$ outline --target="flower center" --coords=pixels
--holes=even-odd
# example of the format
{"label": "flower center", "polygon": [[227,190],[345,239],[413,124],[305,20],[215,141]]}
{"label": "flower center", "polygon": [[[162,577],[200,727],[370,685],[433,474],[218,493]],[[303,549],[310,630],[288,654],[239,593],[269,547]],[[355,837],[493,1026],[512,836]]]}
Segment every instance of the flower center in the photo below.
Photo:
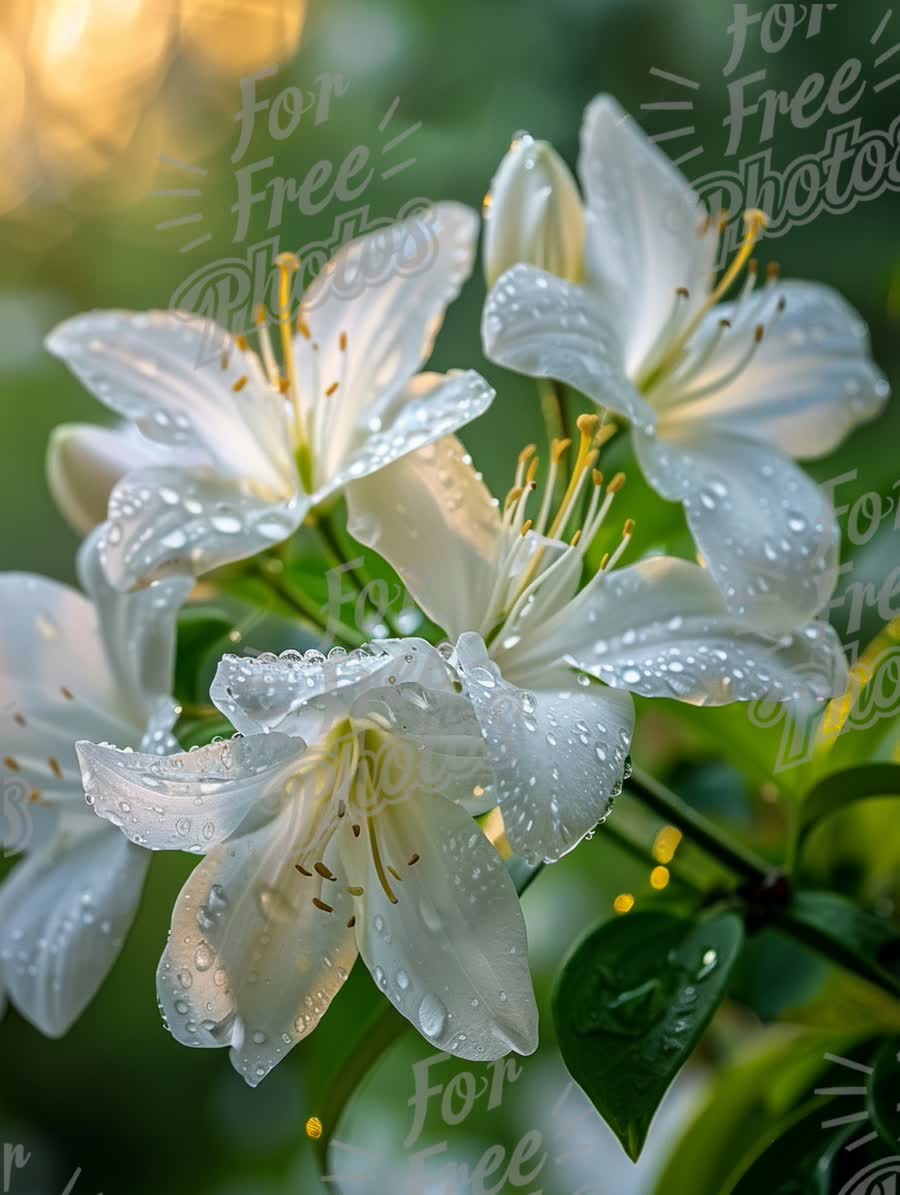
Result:
{"label": "flower center", "polygon": [[[527,610],[531,616],[537,606],[548,616],[561,606],[571,591],[573,574],[580,571],[585,557],[606,520],[616,495],[625,484],[625,475],[619,472],[607,483],[602,472],[595,467],[601,447],[617,432],[614,423],[603,423],[597,414],[585,414],[578,418],[579,443],[569,480],[558,506],[553,510],[561,464],[573,445],[571,439],[555,439],[551,444],[550,465],[539,510],[535,518],[526,517],[529,500],[537,488],[536,477],[540,462],[534,444],[520,452],[515,482],[505,501],[493,588],[480,631],[488,643],[508,647],[516,626]],[[626,519],[619,545],[601,558],[600,573],[615,567],[631,540],[635,525],[633,519]]]}
{"label": "flower center", "polygon": [[[329,420],[322,410],[326,403],[346,382],[348,337],[346,332],[341,332],[337,340],[340,357],[339,376],[321,384],[319,366],[320,345],[314,341],[302,307],[294,320],[292,313],[295,276],[302,263],[297,255],[285,251],[275,259],[277,274],[277,318],[281,355],[281,365],[275,354],[268,326],[269,317],[264,306],[257,307],[255,323],[261,359],[271,388],[290,403],[290,433],[292,449],[303,488],[309,494],[315,489],[314,462],[322,453],[325,433]],[[294,338],[295,332],[309,342],[312,381],[310,396],[304,396],[298,377]],[[249,352],[250,346],[246,336],[240,334],[234,338],[234,345],[241,352]],[[248,383],[248,376],[242,374],[231,388],[239,393]],[[222,353],[222,367],[227,368],[229,361],[228,352]]]}
{"label": "flower center", "polygon": [[[635,380],[635,385],[661,410],[671,404],[706,397],[731,384],[751,362],[766,334],[766,320],[747,320],[747,301],[756,286],[758,267],[753,254],[767,224],[765,213],[751,209],[744,213],[745,233],[735,255],[703,304],[692,312],[689,289],[681,286],[676,290],[668,316]],[[706,318],[746,271],[746,280],[729,316],[714,323]],[[707,368],[720,352],[727,359],[720,373],[711,375]],[[778,278],[780,268],[774,262],[767,270],[768,286],[773,287]],[[769,314],[769,324],[784,308],[784,297],[777,297]],[[727,226],[728,213],[723,213],[717,224],[720,237]],[[710,229],[710,216],[699,233],[704,237]]]}

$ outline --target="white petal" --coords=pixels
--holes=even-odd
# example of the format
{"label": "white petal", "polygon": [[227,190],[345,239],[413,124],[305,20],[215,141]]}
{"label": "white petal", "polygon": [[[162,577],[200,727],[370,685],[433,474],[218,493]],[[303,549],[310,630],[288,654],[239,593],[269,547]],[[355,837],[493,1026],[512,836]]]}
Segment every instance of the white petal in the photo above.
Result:
{"label": "white petal", "polygon": [[212,743],[194,751],[161,757],[83,742],[77,745],[85,792],[96,813],[118,826],[134,843],[155,850],[181,850],[204,854],[237,830],[272,818],[283,798],[286,783],[296,771],[305,749],[304,741],[277,734]]}
{"label": "white petal", "polygon": [[776,631],[799,626],[815,616],[825,605],[835,585],[840,533],[831,506],[813,480],[777,450],[747,438],[693,426],[678,428],[679,438],[648,438],[635,431],[634,440],[641,466],[650,483],[665,497],[681,501],[698,548],[724,595],[729,609],[760,629]]}
{"label": "white petal", "polygon": [[348,530],[358,540],[379,553],[391,564],[424,612],[453,638],[468,629],[480,626],[487,609],[493,583],[500,528],[499,507],[465,452],[464,446],[454,437],[449,437],[411,454],[380,472],[347,488]]}
{"label": "white petal", "polygon": [[487,358],[512,370],[534,377],[555,379],[575,388],[601,405],[625,416],[642,428],[653,428],[655,413],[626,376],[625,345],[608,306],[583,287],[562,280],[532,266],[519,265],[506,272],[490,291],[484,309],[481,338]]}
{"label": "white petal", "polygon": [[211,699],[240,732],[249,735],[277,731],[315,743],[327,734],[335,722],[346,719],[355,700],[368,689],[385,685],[389,676],[405,681],[415,681],[429,688],[449,689],[449,675],[440,654],[422,639],[380,641],[371,651],[331,652],[327,658],[315,650],[302,656],[294,652],[250,658],[225,655],[220,663],[211,688]]}
{"label": "white petal", "polygon": [[90,831],[72,839],[60,834],[55,843],[19,863],[0,891],[0,965],[10,998],[24,1016],[47,1036],[58,1037],[68,1030],[94,996],[115,961],[136,911],[150,855],[129,844],[122,836],[95,820]]}
{"label": "white petal", "polygon": [[[661,423],[675,427],[691,420],[715,429],[773,442],[784,452],[798,458],[818,457],[832,451],[856,425],[876,417],[891,394],[887,381],[871,360],[867,328],[855,310],[833,289],[818,284],[790,281],[758,291],[736,311],[734,303],[716,307],[706,321],[732,320],[732,329],[721,339],[721,349],[691,384],[695,390],[711,384],[750,348],[757,326],[766,326],[766,333],[752,359],[732,383],[703,398],[679,402]],[[786,300],[784,310],[773,314],[779,298]]]}
{"label": "white petal", "polygon": [[355,432],[347,442],[344,459],[315,495],[316,503],[352,482],[365,477],[410,453],[451,434],[483,413],[491,405],[495,392],[479,374],[473,371],[446,374],[420,373],[385,404],[380,414],[371,418],[367,428]]}
{"label": "white petal", "polygon": [[365,888],[365,896],[356,899],[356,933],[359,950],[380,989],[426,1038],[438,1048],[462,1058],[487,1061],[513,1050],[528,1055],[537,1047],[537,1013],[528,966],[525,925],[515,888],[499,857],[476,824],[458,805],[433,795],[415,794],[398,806],[388,806],[373,820],[382,865],[396,868],[403,880],[390,879],[397,903],[391,903],[379,879],[364,832],[358,840],[343,830],[341,848],[350,882]]}
{"label": "white petal", "polygon": [[[356,960],[356,945],[347,924],[353,905],[343,883],[297,872],[293,815],[288,809],[267,826],[219,846],[191,875],[176,902],[169,944],[158,969],[157,990],[162,1012],[176,1040],[193,1047],[231,1047],[232,1064],[251,1086],[256,1086],[287,1052],[314,1029]],[[336,851],[329,850],[322,861],[335,874],[338,866]],[[314,896],[333,909],[329,913],[312,904]]]}
{"label": "white petal", "polygon": [[119,427],[109,427],[87,424],[61,424],[52,430],[47,451],[47,480],[52,495],[59,509],[75,531],[83,535],[105,520],[110,493],[118,480],[132,469],[161,463],[165,449],[142,436],[133,425],[125,424]]}
{"label": "white petal", "polygon": [[374,728],[380,747],[374,755],[366,747],[363,757],[368,766],[377,797],[388,802],[406,802],[410,792],[426,791],[463,804],[477,804],[475,794],[490,786],[492,775],[487,748],[473,707],[465,697],[455,692],[429,689],[418,683],[404,682],[366,691],[354,703],[350,713],[352,729],[359,734]]}
{"label": "white petal", "polygon": [[237,481],[206,471],[153,468],[129,474],[117,484],[110,498],[109,518],[102,544],[102,564],[115,587],[128,590],[144,582],[179,575],[200,575],[222,565],[247,558],[291,536],[309,509],[309,499],[298,493],[286,501],[258,495]]}
{"label": "white petal", "polygon": [[[312,406],[314,423],[314,455],[317,459],[317,487],[326,483],[343,468],[370,430],[370,420],[378,417],[429,357],[447,305],[454,300],[472,269],[479,223],[476,213],[456,203],[441,203],[343,246],[305,294],[301,314],[312,339],[296,336],[295,346],[301,393]],[[340,388],[332,396],[324,393],[337,382]]]}
{"label": "white petal", "polygon": [[9,824],[2,836],[22,847],[34,842],[42,824],[47,821],[45,803],[73,802],[82,807],[82,786],[74,746],[80,738],[114,739],[125,745],[137,745],[145,729],[122,700],[106,658],[94,608],[82,594],[52,580],[27,574],[0,573],[0,604],[4,613],[4,633],[0,642],[0,756],[4,761],[6,792],[4,818]]}
{"label": "white petal", "polygon": [[[261,365],[253,352],[241,352],[215,323],[184,313],[164,311],[137,313],[122,311],[97,311],[74,317],[55,328],[47,338],[47,349],[61,358],[98,400],[137,424],[146,437],[175,448],[200,451],[210,465],[234,477],[249,476],[274,489],[290,488],[296,472],[290,456],[286,404],[266,381]],[[228,343],[227,364],[221,354]]]}
{"label": "white petal", "polygon": [[630,746],[635,712],[630,697],[595,684],[582,682],[565,666],[543,667],[534,672],[533,684],[527,689],[508,683],[488,655],[480,637],[471,633],[461,636],[455,653],[466,694],[474,705],[488,744],[496,777],[495,797],[502,810],[507,836],[514,851],[530,862],[555,861],[570,850],[604,818],[621,787],[625,760]]}
{"label": "white petal", "polygon": [[[157,730],[161,730],[158,714],[160,699],[168,699],[172,689],[175,655],[177,613],[191,592],[192,580],[184,578],[161,581],[134,593],[124,594],[110,584],[101,563],[100,548],[105,528],[96,529],[83,543],[78,555],[78,570],[80,582],[96,608],[108,660],[114,673],[121,697],[137,721],[146,721],[156,712]],[[171,702],[171,723],[165,730],[170,730],[178,713]]]}
{"label": "white petal", "polygon": [[770,635],[754,631],[744,620],[729,613],[714,580],[700,567],[681,560],[657,556],[616,572],[586,591],[569,613],[570,661],[613,686],[651,697],[671,697],[697,705],[721,705],[739,701],[814,699],[820,701],[843,692],[847,682],[847,665],[838,637],[828,623],[814,622],[792,634]]}
{"label": "white petal", "polygon": [[684,177],[610,96],[600,95],[587,107],[582,128],[579,168],[587,203],[587,281],[620,329],[625,348],[625,368],[633,378],[649,354],[675,302],[678,288],[687,288],[690,297],[683,304],[686,318],[703,305],[710,288],[718,239],[714,224],[703,233],[706,211]]}

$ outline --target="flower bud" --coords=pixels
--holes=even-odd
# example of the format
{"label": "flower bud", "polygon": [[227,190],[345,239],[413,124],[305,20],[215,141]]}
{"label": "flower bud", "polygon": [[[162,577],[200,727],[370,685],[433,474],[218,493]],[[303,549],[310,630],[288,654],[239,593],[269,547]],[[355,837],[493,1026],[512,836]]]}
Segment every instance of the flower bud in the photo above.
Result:
{"label": "flower bud", "polygon": [[549,143],[520,134],[514,141],[496,173],[485,203],[484,267],[488,285],[492,286],[503,272],[520,262],[532,264],[570,281],[580,281],[583,275],[585,228],[584,211],[577,186],[568,167]]}

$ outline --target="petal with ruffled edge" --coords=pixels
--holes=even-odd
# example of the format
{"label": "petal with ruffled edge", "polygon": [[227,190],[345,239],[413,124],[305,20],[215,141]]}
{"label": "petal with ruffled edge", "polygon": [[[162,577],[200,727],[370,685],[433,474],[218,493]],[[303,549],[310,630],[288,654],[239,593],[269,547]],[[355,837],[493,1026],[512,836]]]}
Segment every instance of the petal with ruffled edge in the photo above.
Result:
{"label": "petal with ruffled edge", "polygon": [[[436,1047],[462,1058],[483,1061],[500,1058],[511,1050],[530,1055],[537,1046],[537,1013],[528,966],[525,925],[515,888],[499,856],[470,817],[456,804],[432,794],[411,792],[402,804],[384,806],[357,838],[342,830],[341,853],[350,882],[366,890],[355,900],[357,945],[376,983],[396,1007]],[[382,868],[393,867],[402,878],[398,881],[388,872],[393,902],[380,879],[369,840],[374,832]]]}
{"label": "petal with ruffled edge", "polygon": [[171,720],[168,726],[160,725],[160,701],[170,698],[174,669],[177,613],[190,594],[193,582],[186,577],[157,582],[137,592],[125,594],[111,586],[101,563],[101,545],[106,528],[99,527],[86,539],[79,550],[77,562],[79,580],[95,606],[109,664],[115,676],[121,698],[137,722],[148,722],[153,715],[160,744],[175,721],[177,709],[170,699]]}
{"label": "petal with ruffled edge", "polygon": [[398,573],[423,611],[453,639],[465,630],[479,627],[489,604],[501,527],[498,506],[457,437],[449,437],[414,453],[348,488],[348,530],[355,538],[384,557]]}
{"label": "petal with ruffled edge", "polygon": [[447,305],[455,299],[472,270],[479,224],[475,211],[455,203],[440,203],[344,245],[305,293],[300,312],[300,324],[307,335],[296,335],[294,346],[300,393],[312,409],[312,443],[318,489],[344,470],[371,433],[388,427],[387,410],[429,357]]}
{"label": "petal with ruffled edge", "polygon": [[480,416],[491,404],[496,393],[479,374],[473,371],[457,371],[446,374],[419,373],[384,407],[382,416],[371,418],[367,431],[355,435],[340,466],[317,491],[313,500],[317,504],[338,490],[387,466],[406,455],[445,437]]}
{"label": "petal with ruffled edge", "polygon": [[288,538],[298,527],[310,507],[309,497],[298,493],[285,502],[270,493],[259,494],[242,482],[207,471],[155,468],[130,473],[117,484],[110,498],[109,517],[101,547],[102,564],[112,584],[126,591],[146,582],[179,575],[200,575],[222,565],[245,559]]}
{"label": "petal with ruffled edge", "polygon": [[322,739],[336,722],[347,718],[354,701],[368,689],[399,681],[414,681],[429,689],[449,690],[451,681],[447,667],[437,651],[423,639],[383,640],[368,649],[348,653],[335,649],[327,658],[315,650],[302,655],[295,652],[249,658],[227,655],[220,661],[210,692],[212,701],[242,734],[252,735],[274,731],[300,737],[313,744]]}
{"label": "petal with ruffled edge", "polygon": [[634,440],[640,464],[648,480],[664,497],[682,502],[694,540],[731,611],[758,629],[776,632],[801,626],[823,609],[836,585],[840,533],[829,501],[803,470],[776,450],[751,439],[695,426],[677,428],[678,438],[648,438],[635,431]]}
{"label": "petal with ruffled edge", "polygon": [[569,609],[566,623],[547,627],[548,638],[565,650],[569,662],[616,687],[651,697],[668,697],[698,705],[717,705],[766,699],[777,702],[810,698],[820,702],[845,691],[848,669],[839,638],[827,623],[814,621],[793,634],[760,634],[728,611],[718,588],[706,570],[680,559],[656,557],[617,571],[583,592]]}
{"label": "petal with ruffled edge", "polygon": [[199,451],[210,467],[233,477],[250,477],[285,498],[296,488],[296,472],[291,455],[286,401],[269,385],[256,354],[239,349],[229,334],[211,321],[182,312],[95,311],[74,317],[57,326],[47,337],[47,349],[63,360],[85,386],[106,406],[136,423],[146,437],[177,449]]}
{"label": "petal with ruffled edge", "polygon": [[6,778],[3,839],[13,848],[38,847],[54,824],[53,809],[60,803],[83,807],[82,788],[75,748],[76,741],[85,737],[114,740],[126,745],[138,745],[145,728],[124,703],[106,658],[94,607],[80,592],[54,581],[30,574],[8,573],[0,575],[0,600],[6,621],[0,647],[0,707],[2,714],[0,753]]}
{"label": "petal with ruffled edge", "polygon": [[[868,330],[856,311],[832,288],[807,282],[789,281],[757,291],[740,305],[726,304],[714,308],[696,335],[703,342],[723,318],[732,323],[706,367],[691,380],[691,391],[711,387],[752,351],[752,358],[731,382],[698,399],[678,398],[661,422],[658,435],[665,436],[668,429],[682,428],[689,435],[689,424],[775,443],[784,453],[802,459],[822,456],[834,449],[854,427],[879,415],[891,392],[886,378],[871,360]],[[765,336],[753,352],[753,343],[759,327],[765,328]],[[776,309],[783,299],[784,310]]]}
{"label": "petal with ruffled edge", "polygon": [[552,378],[576,388],[598,404],[627,417],[639,427],[652,430],[656,417],[653,409],[640,394],[626,375],[625,344],[607,305],[586,288],[561,280],[533,266],[517,265],[502,275],[487,297],[482,320],[482,339],[485,355],[497,364],[532,377]]}
{"label": "petal with ruffled edge", "polygon": [[90,829],[73,837],[61,832],[54,841],[19,864],[0,889],[0,966],[9,995],[20,1012],[47,1036],[58,1037],[67,1031],[93,998],[116,959],[136,912],[150,855],[136,848],[110,828],[91,818]]}
{"label": "petal with ruffled edge", "polygon": [[[161,1010],[174,1037],[184,1045],[207,1048],[231,1046],[231,1062],[250,1086],[256,1086],[294,1045],[313,1031],[349,973],[357,954],[353,931],[347,926],[353,903],[343,882],[297,872],[296,811],[287,807],[274,822],[217,847],[191,874],[176,903],[169,942],[158,969],[157,988]],[[340,870],[336,850],[330,846],[321,861],[333,876]]]}
{"label": "petal with ruffled edge", "polygon": [[[706,209],[681,173],[610,96],[600,95],[587,107],[582,127],[579,172],[586,195],[587,219],[586,271],[588,283],[613,325],[618,328],[627,376],[634,378],[651,355],[676,303],[684,326],[706,301],[713,276],[718,240],[716,225],[706,220]],[[679,287],[689,293],[678,297]]]}
{"label": "petal with ruffled edge", "polygon": [[[178,451],[147,439],[129,422],[116,427],[72,423],[59,425],[52,431],[48,445],[46,464],[48,486],[57,506],[72,528],[80,535],[85,535],[105,520],[111,491],[123,475],[136,469],[171,462],[173,453]],[[185,464],[198,463],[197,455],[181,449]]]}
{"label": "petal with ruffled edge", "polygon": [[532,684],[521,688],[523,669],[517,670],[518,685],[505,680],[478,635],[467,633],[458,639],[455,658],[467,697],[473,704],[488,745],[496,779],[494,795],[501,808],[509,844],[529,862],[555,861],[568,852],[604,818],[614,797],[620,793],[624,767],[632,736],[634,713],[631,697],[580,678],[566,665],[545,665],[531,674]]}
{"label": "petal with ruffled edge", "polygon": [[299,767],[305,748],[304,741],[277,734],[216,742],[190,752],[161,757],[85,742],[77,744],[84,790],[96,813],[120,828],[135,843],[153,850],[179,850],[204,854],[232,834],[269,820],[277,813],[287,785]]}

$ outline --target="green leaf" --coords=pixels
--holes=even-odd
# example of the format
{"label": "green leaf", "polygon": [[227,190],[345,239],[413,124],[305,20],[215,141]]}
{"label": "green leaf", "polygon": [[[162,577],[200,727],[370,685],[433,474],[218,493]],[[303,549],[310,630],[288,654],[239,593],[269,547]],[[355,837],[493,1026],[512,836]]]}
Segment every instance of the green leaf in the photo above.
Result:
{"label": "green leaf", "polygon": [[834,892],[800,891],[796,895],[781,921],[796,937],[816,949],[825,949],[828,955],[856,974],[900,996],[900,931],[887,920],[870,913]]}
{"label": "green leaf", "polygon": [[217,737],[229,738],[234,735],[234,727],[216,711],[216,716],[205,718],[186,718],[181,720],[175,728],[175,733],[178,740],[183,749],[189,750],[193,747],[205,746]]}
{"label": "green leaf", "polygon": [[229,637],[234,629],[234,620],[222,610],[205,607],[186,607],[179,614],[177,628],[177,647],[174,691],[177,699],[183,704],[209,703],[209,687],[217,664],[222,655],[233,646]]}
{"label": "green leaf", "polygon": [[726,983],[744,940],[742,921],[733,913],[721,913],[696,924],[661,913],[638,913],[605,923],[585,938],[566,963],[554,994],[553,1013],[561,1051],[567,1067],[620,1140],[632,1161],[638,1159],[654,1114],[672,1080],[695,1047],[725,993]]}
{"label": "green leaf", "polygon": [[883,1043],[876,1054],[872,1072],[867,1085],[867,1105],[871,1121],[885,1143],[896,1152],[900,1146],[900,1053],[900,1037],[892,1037]]}
{"label": "green leaf", "polygon": [[671,1195],[682,1188],[685,1174],[690,1176],[690,1195],[723,1195],[732,1180],[774,1139],[793,1111],[806,1100],[827,1068],[828,1052],[849,1053],[859,1037],[794,1031],[778,1027],[755,1035],[714,1075],[690,1124],[683,1130],[654,1189],[656,1195]]}
{"label": "green leaf", "polygon": [[822,1099],[811,1099],[790,1115],[785,1122],[776,1127],[767,1146],[756,1157],[735,1184],[726,1184],[728,1195],[802,1195],[830,1195],[832,1188],[832,1172],[836,1159],[848,1136],[848,1130],[830,1134],[822,1128],[823,1110],[829,1102]]}
{"label": "green leaf", "polygon": [[797,850],[799,851],[811,831],[825,818],[859,801],[886,796],[900,796],[900,765],[888,763],[874,763],[830,774],[811,789],[802,806],[797,833]]}

